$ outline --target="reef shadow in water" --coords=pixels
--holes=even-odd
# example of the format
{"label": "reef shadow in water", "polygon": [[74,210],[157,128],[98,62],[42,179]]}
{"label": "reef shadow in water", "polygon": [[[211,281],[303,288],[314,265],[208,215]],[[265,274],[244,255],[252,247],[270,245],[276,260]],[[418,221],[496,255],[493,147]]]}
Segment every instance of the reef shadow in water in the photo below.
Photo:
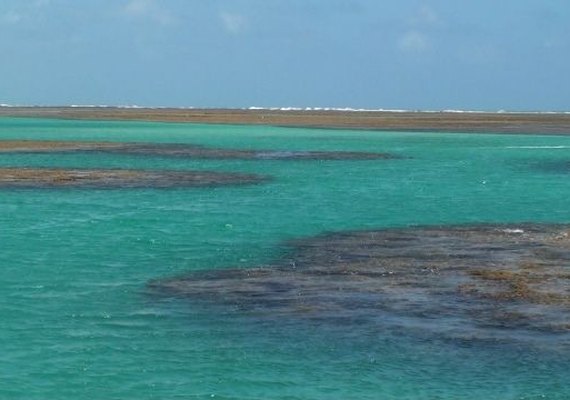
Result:
{"label": "reef shadow in water", "polygon": [[274,264],[255,268],[205,271],[169,279],[151,281],[148,285],[153,295],[187,298],[221,306],[233,307],[270,318],[308,318],[346,324],[355,321],[375,324],[385,328],[397,326],[457,338],[512,338],[517,336],[534,338],[538,335],[562,335],[570,344],[570,225],[488,225],[394,229],[331,234],[292,242],[292,255]]}
{"label": "reef shadow in water", "polygon": [[549,161],[535,162],[531,163],[531,164],[535,170],[538,170],[542,172],[558,174],[566,174],[566,175],[570,174],[570,160],[562,160],[554,161]]}
{"label": "reef shadow in water", "polygon": [[159,171],[115,169],[70,169],[48,168],[0,168],[0,188],[99,188],[103,189],[120,188],[164,188],[187,187],[206,187],[224,185],[250,184],[263,182],[267,179],[259,175],[202,171]]}
{"label": "reef shadow in water", "polygon": [[151,143],[124,143],[102,142],[49,141],[15,140],[0,141],[0,153],[46,153],[69,152],[99,152],[115,154],[173,157],[204,159],[249,160],[370,160],[399,158],[393,155],[383,153],[338,151],[288,151],[266,150],[251,150],[210,148],[197,145],[185,144]]}

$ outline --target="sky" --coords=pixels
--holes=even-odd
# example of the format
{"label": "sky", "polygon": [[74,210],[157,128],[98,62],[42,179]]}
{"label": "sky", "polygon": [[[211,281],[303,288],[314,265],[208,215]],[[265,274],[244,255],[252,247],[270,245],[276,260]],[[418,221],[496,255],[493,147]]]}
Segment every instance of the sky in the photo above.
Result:
{"label": "sky", "polygon": [[150,0],[0,0],[0,103],[24,105],[60,105],[83,104],[193,107],[337,107],[424,110],[456,109],[498,111],[570,111],[570,2],[566,0]]}

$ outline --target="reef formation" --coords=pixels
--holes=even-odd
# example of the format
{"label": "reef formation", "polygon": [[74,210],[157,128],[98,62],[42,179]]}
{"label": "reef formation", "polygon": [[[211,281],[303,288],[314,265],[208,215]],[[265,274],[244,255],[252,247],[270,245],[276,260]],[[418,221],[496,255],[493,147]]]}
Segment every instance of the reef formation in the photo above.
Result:
{"label": "reef formation", "polygon": [[52,107],[35,107],[0,107],[0,116],[92,120],[101,120],[152,121],[215,124],[263,125],[297,127],[359,129],[367,129],[397,131],[432,131],[445,132],[508,133],[555,134],[568,135],[570,131],[570,115],[566,113],[547,113],[475,112],[466,112],[455,110],[436,112],[428,111],[331,109],[258,108],[246,109],[155,108],[94,106]]}
{"label": "reef formation", "polygon": [[259,175],[204,171],[162,171],[115,169],[73,169],[51,168],[0,168],[0,188],[102,188],[164,188],[187,187],[202,187],[224,185],[251,184],[265,181],[267,179]]}
{"label": "reef formation", "polygon": [[76,152],[94,152],[131,155],[138,155],[203,159],[240,160],[372,160],[398,158],[393,155],[383,153],[340,151],[290,151],[211,148],[192,144],[142,143],[53,141],[13,140],[0,141],[0,153],[53,153]]}
{"label": "reef formation", "polygon": [[327,234],[289,243],[289,254],[273,264],[254,268],[201,271],[175,278],[151,281],[149,285],[152,294],[198,300],[251,312],[256,315],[315,319],[346,324],[357,322],[375,323],[382,327],[402,327],[432,332],[445,336],[497,338],[506,335],[532,335],[538,332],[570,338],[570,225],[520,224],[516,225],[485,225],[420,227]]}

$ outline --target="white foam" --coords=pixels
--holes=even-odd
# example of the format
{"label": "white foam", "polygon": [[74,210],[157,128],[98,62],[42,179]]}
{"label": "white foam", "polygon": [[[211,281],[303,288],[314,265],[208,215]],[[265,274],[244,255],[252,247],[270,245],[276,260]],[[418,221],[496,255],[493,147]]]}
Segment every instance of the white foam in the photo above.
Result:
{"label": "white foam", "polygon": [[74,108],[112,108],[111,106],[105,105],[83,105],[71,104],[73,105],[69,105],[69,107]]}
{"label": "white foam", "polygon": [[[461,114],[465,113],[472,114],[481,114],[490,113],[486,111],[470,110],[462,110],[450,109],[446,109],[441,111],[441,113],[459,113]],[[500,110],[492,112],[493,113],[502,114],[507,112],[503,110]]]}
{"label": "white foam", "polygon": [[244,110],[256,110],[279,111],[330,111],[353,112],[418,112],[438,112],[436,111],[420,111],[416,110],[394,109],[373,109],[361,108],[339,107],[270,107],[250,106],[252,107],[242,108]]}
{"label": "white foam", "polygon": [[527,114],[531,115],[552,114],[561,114],[570,115],[570,111],[509,111],[501,109],[502,110],[470,110],[454,109],[432,110],[395,109],[383,108],[362,108],[340,107],[272,107],[253,106],[241,109],[254,110],[281,111],[332,111],[355,112],[377,112],[400,113],[457,113],[480,114]]}
{"label": "white foam", "polygon": [[515,234],[523,234],[524,232],[524,230],[520,229],[504,229],[503,231],[504,233]]}
{"label": "white foam", "polygon": [[570,148],[570,146],[560,145],[553,146],[551,145],[548,145],[544,146],[508,146],[505,148],[512,149],[566,149]]}
{"label": "white foam", "polygon": [[117,108],[126,109],[138,109],[145,108],[145,107],[137,105],[118,105]]}
{"label": "white foam", "polygon": [[238,108],[222,107],[206,107],[184,106],[175,107],[167,106],[145,106],[134,104],[122,104],[116,105],[98,104],[75,104],[59,106],[47,105],[43,104],[29,105],[20,105],[0,104],[0,107],[59,107],[82,108],[97,108],[146,109],[167,109],[188,110],[199,109],[208,110],[212,109],[217,110],[257,110],[261,111],[265,110],[270,111],[329,111],[352,112],[374,112],[397,113],[459,113],[482,114],[517,114],[540,115],[544,114],[549,115],[570,115],[570,111],[520,111],[496,110],[474,110],[452,109],[433,110],[409,109],[371,108],[331,107],[298,107],[294,106],[282,107],[272,107],[254,106]]}

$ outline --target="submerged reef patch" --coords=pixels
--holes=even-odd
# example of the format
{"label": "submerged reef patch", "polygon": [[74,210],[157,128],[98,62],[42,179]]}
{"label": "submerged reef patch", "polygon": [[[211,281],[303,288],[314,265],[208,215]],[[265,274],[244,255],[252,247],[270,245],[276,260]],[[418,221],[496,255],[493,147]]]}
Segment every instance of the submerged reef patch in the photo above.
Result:
{"label": "submerged reef patch", "polygon": [[546,161],[535,162],[530,165],[534,166],[534,169],[542,172],[558,174],[570,174],[570,160],[562,160],[554,161],[544,160]]}
{"label": "submerged reef patch", "polygon": [[72,169],[50,168],[0,168],[0,188],[127,188],[163,188],[186,187],[202,187],[222,185],[249,184],[262,182],[266,179],[259,175],[203,171],[159,171],[115,169]]}
{"label": "submerged reef patch", "polygon": [[432,332],[442,336],[493,338],[544,333],[570,336],[570,225],[523,224],[519,225],[488,225],[423,227],[328,234],[291,242],[289,255],[271,265],[245,269],[231,269],[197,272],[185,276],[149,282],[151,293],[162,296],[174,296],[237,308],[264,316],[320,319],[345,323],[366,321],[384,327],[402,327]]}
{"label": "submerged reef patch", "polygon": [[187,144],[152,143],[133,143],[54,141],[10,140],[2,140],[0,144],[0,153],[46,153],[69,152],[98,152],[131,155],[139,155],[207,159],[248,160],[370,160],[398,158],[393,155],[383,153],[340,151],[291,151],[234,149],[212,148],[197,145]]}

